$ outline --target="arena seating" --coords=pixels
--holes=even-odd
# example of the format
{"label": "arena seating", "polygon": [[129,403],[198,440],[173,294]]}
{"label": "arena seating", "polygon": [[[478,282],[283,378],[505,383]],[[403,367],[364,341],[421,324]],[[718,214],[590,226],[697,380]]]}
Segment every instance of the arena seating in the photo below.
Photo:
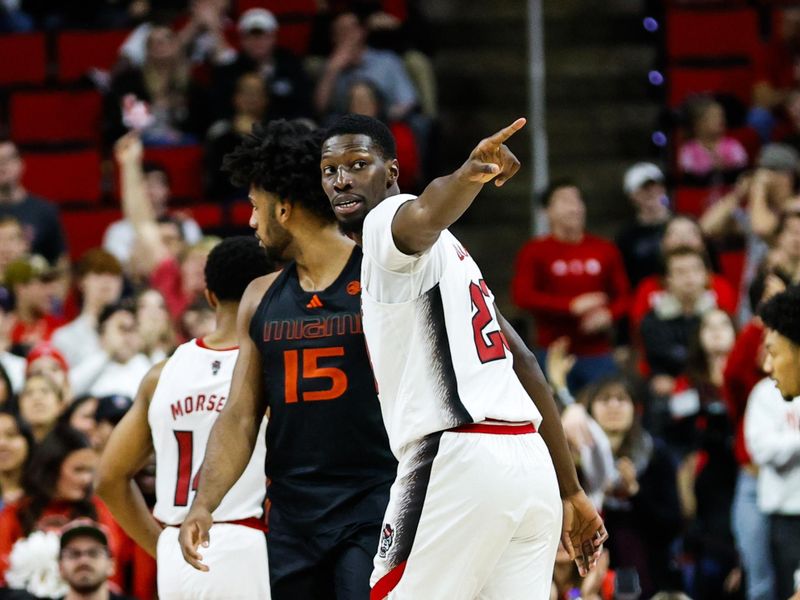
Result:
{"label": "arena seating", "polygon": [[45,91],[17,92],[11,95],[10,108],[11,136],[19,144],[67,142],[86,142],[95,143],[99,140],[101,120],[102,100],[99,92],[91,90],[83,91]]}
{"label": "arena seating", "polygon": [[44,83],[47,73],[46,39],[44,33],[31,33],[0,36],[0,57],[3,57],[3,65],[0,69],[0,85],[29,84],[40,84]]}
{"label": "arena seating", "polygon": [[81,79],[92,68],[110,70],[117,59],[120,46],[129,34],[129,30],[109,30],[107,31],[65,31],[60,33],[57,38],[58,72],[58,81],[63,82],[70,82]]}
{"label": "arena seating", "polygon": [[24,155],[25,167],[23,178],[23,185],[32,192],[56,202],[72,201],[90,204],[98,204],[101,200],[101,157],[95,149],[71,152],[47,153],[28,153]]}

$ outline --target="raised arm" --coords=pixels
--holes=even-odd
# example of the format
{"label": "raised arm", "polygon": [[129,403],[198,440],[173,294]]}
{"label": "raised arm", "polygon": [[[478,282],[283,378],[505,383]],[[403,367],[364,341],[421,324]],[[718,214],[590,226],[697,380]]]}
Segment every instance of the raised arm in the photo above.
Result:
{"label": "raised arm", "polygon": [[161,240],[155,213],[146,191],[144,172],[142,167],[143,145],[137,133],[130,132],[119,139],[115,144],[114,153],[120,170],[122,207],[124,216],[133,226],[135,233],[135,253],[130,262],[135,264],[137,271],[147,274],[162,260],[168,256],[168,250]]}
{"label": "raised arm", "polygon": [[199,545],[208,546],[213,512],[244,471],[255,448],[259,428],[267,407],[263,391],[261,354],[249,334],[250,322],[261,299],[277,274],[272,274],[254,280],[247,288],[240,304],[237,322],[239,353],[234,370],[231,387],[227,402],[212,428],[200,473],[197,492],[188,514],[180,529],[179,540],[185,560],[198,570],[209,571],[197,549]]}
{"label": "raised arm", "polygon": [[543,417],[539,432],[546,444],[554,464],[564,509],[562,543],[572,559],[576,561],[580,574],[584,575],[595,566],[600,555],[601,547],[607,536],[603,521],[579,484],[575,467],[563,430],[559,413],[546,380],[534,356],[516,332],[495,307],[498,322],[513,356],[515,374]]}
{"label": "raised arm", "polygon": [[151,556],[156,557],[156,547],[161,528],[152,515],[140,490],[134,480],[135,475],[144,467],[153,451],[151,432],[148,421],[148,408],[157,384],[164,362],[153,366],[142,381],[132,407],[112,432],[101,458],[97,478],[97,493],[108,506],[116,520],[130,537]]}
{"label": "raised arm", "polygon": [[497,187],[501,186],[519,170],[520,163],[504,143],[526,124],[526,120],[521,117],[508,126],[480,142],[463,165],[452,174],[433,180],[415,201],[406,203],[397,211],[392,224],[392,232],[396,247],[407,254],[421,253],[432,247],[441,232],[454,223],[469,207],[485,183],[494,180]]}

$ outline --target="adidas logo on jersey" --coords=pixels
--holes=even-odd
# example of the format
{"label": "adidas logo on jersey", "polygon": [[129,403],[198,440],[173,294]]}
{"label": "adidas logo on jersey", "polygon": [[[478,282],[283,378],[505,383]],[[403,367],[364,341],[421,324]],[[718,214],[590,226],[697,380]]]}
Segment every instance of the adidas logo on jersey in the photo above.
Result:
{"label": "adidas logo on jersey", "polygon": [[317,294],[314,294],[311,299],[307,304],[306,307],[309,308],[321,308],[323,305],[322,301],[319,298]]}

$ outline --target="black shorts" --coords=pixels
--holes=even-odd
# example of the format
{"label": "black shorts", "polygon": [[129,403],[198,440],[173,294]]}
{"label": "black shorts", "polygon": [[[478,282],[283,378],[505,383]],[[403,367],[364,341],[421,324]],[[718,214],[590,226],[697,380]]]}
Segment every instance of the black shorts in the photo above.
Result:
{"label": "black shorts", "polygon": [[369,600],[370,590],[369,582],[381,527],[380,523],[360,524],[317,535],[300,534],[282,527],[275,529],[271,525],[267,540],[272,600]]}

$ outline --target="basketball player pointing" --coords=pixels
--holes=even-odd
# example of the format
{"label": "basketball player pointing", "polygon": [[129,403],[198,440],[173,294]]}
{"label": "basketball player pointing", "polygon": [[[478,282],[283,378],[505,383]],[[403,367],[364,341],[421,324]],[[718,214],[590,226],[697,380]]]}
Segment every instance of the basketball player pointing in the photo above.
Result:
{"label": "basketball player pointing", "polygon": [[493,297],[475,261],[447,228],[466,211],[484,184],[493,180],[499,187],[517,172],[520,164],[503,143],[526,124],[523,118],[479,143],[465,163],[451,175],[434,180],[418,198],[398,194],[398,169],[393,138],[383,123],[367,117],[345,115],[327,133],[321,156],[322,183],[341,225],[363,241],[362,300],[364,330],[377,381],[384,420],[392,449],[399,461],[372,575],[372,598],[414,599],[425,598],[547,598],[563,519],[563,543],[583,574],[595,564],[606,533],[600,518],[580,487],[554,404],[534,357],[493,306]]}

